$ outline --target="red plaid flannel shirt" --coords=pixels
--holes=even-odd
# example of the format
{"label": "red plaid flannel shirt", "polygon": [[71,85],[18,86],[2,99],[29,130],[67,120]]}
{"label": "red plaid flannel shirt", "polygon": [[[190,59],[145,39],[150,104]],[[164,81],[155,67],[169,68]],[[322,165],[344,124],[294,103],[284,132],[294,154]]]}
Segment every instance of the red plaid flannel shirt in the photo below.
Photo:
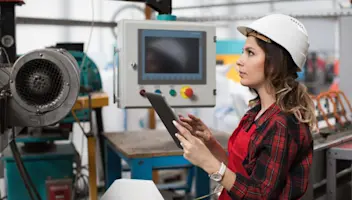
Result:
{"label": "red plaid flannel shirt", "polygon": [[307,190],[310,168],[312,164],[313,144],[313,140],[308,125],[303,123],[299,123],[297,119],[293,115],[282,112],[278,106],[274,103],[257,121],[253,121],[260,109],[260,104],[248,111],[240,122],[245,130],[249,130],[252,123],[256,123],[257,128],[252,135],[248,150],[248,154],[243,164],[249,175],[249,179],[239,173],[236,173],[237,178],[231,190],[227,191],[232,199],[262,200],[275,199],[289,200],[301,198]]}

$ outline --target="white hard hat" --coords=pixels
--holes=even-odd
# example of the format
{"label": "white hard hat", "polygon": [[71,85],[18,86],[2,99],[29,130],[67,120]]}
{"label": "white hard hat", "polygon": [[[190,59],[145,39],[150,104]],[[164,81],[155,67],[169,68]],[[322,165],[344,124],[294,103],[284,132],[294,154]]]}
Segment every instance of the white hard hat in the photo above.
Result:
{"label": "white hard hat", "polygon": [[271,14],[256,20],[247,26],[240,26],[237,28],[243,35],[247,36],[250,32],[254,31],[264,36],[280,45],[287,50],[290,54],[293,60],[298,67],[300,71],[305,63],[307,57],[309,45],[308,34],[303,24],[296,19],[290,16],[282,14]]}

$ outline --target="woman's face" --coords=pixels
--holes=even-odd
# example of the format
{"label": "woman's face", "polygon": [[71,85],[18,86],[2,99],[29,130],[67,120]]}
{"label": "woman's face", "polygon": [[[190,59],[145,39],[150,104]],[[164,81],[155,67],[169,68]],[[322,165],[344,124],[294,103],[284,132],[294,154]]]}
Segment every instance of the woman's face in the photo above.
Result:
{"label": "woman's face", "polygon": [[239,71],[241,79],[240,82],[243,85],[251,88],[256,89],[262,86],[265,82],[264,69],[265,57],[265,53],[258,45],[254,36],[249,36],[247,39],[243,49],[243,52],[240,58],[238,59],[237,64],[239,67]]}

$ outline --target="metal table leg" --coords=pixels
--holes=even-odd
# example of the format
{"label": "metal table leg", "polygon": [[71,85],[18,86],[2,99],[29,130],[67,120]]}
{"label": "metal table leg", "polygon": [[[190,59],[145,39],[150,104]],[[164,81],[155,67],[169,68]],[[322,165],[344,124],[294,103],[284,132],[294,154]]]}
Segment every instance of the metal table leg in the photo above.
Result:
{"label": "metal table leg", "polygon": [[132,159],[129,164],[131,168],[131,178],[134,179],[140,179],[149,180],[153,180],[152,163],[150,159]]}
{"label": "metal table leg", "polygon": [[89,178],[89,194],[90,200],[97,200],[98,198],[97,189],[97,185],[96,162],[96,139],[94,135],[92,135],[87,137],[88,143],[88,160]]}
{"label": "metal table leg", "polygon": [[118,155],[106,140],[104,140],[105,158],[105,189],[108,189],[111,185],[116,179],[120,179],[122,176],[122,164],[120,156]]}
{"label": "metal table leg", "polygon": [[[202,169],[198,167],[195,167],[196,185],[196,197],[199,197],[210,194],[210,180],[208,174]],[[206,198],[203,200],[210,200],[210,197]]]}
{"label": "metal table leg", "polygon": [[328,150],[327,153],[327,175],[326,173],[327,181],[327,195],[329,200],[336,200],[336,160],[332,155],[331,151]]}

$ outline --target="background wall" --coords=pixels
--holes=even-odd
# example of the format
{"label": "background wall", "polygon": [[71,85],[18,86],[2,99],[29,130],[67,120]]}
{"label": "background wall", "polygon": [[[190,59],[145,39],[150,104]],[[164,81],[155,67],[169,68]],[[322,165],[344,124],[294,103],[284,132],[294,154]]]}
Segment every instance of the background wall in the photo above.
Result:
{"label": "background wall", "polygon": [[[285,0],[275,3],[259,3],[247,5],[226,6],[209,8],[204,8],[180,9],[180,7],[230,3],[236,2],[229,0],[173,0],[174,14],[181,17],[195,17],[228,16],[232,15],[247,16],[270,13],[271,12],[282,12],[286,13],[295,12],[317,12],[330,11],[337,8],[339,4],[333,0],[310,0],[304,1],[300,0],[296,2]],[[49,1],[41,0],[30,0],[25,5],[16,7],[17,16],[24,17],[35,17],[86,20],[92,20],[92,5],[94,9],[94,20],[101,21],[111,21],[113,16],[116,11],[124,6],[133,4],[144,8],[144,4],[136,3],[129,3],[111,0],[104,0],[100,1],[96,0],[53,0]],[[89,37],[90,27],[70,27],[39,25],[21,25],[17,25],[17,47],[20,54],[38,48],[54,44],[57,42],[87,42]],[[321,19],[302,19],[310,35],[312,47],[314,49],[325,49],[330,51],[337,50],[336,45],[336,20],[323,18]],[[112,52],[115,41],[110,28],[94,28],[88,52],[91,57],[103,68],[107,61],[112,59]],[[210,22],[217,25],[217,35],[219,39],[236,38],[243,39],[243,37],[237,32],[235,28],[238,24],[248,23],[251,21],[242,20],[238,21]],[[114,20],[118,20],[123,18],[144,19],[144,14],[137,10],[133,9],[126,9],[119,14]]]}
{"label": "background wall", "polygon": [[[112,95],[112,81],[111,68],[107,67],[113,61],[113,50],[115,43],[115,39],[110,28],[73,27],[67,26],[25,25],[17,25],[17,50],[19,54],[25,53],[34,49],[47,47],[59,42],[84,42],[87,48],[88,42],[90,37],[89,47],[87,53],[96,63],[99,67],[104,84],[104,90]],[[35,17],[59,19],[93,20],[100,21],[116,21],[123,18],[138,19],[144,19],[144,14],[136,9],[127,9],[123,11],[117,16],[113,18],[116,11],[127,5],[135,5],[144,9],[144,5],[139,3],[129,3],[111,0],[36,0],[29,0],[25,5],[16,7],[17,16],[22,17]],[[283,0],[277,3],[258,3],[250,5],[245,5],[227,6],[207,8],[181,9],[180,7],[205,5],[210,4],[232,3],[236,1],[226,0],[173,0],[174,14],[181,17],[202,17],[204,18],[216,16],[242,16],[264,14],[275,12],[321,12],[333,9],[337,9],[340,6],[336,0],[320,0],[294,1]],[[338,56],[338,52],[339,44],[338,40],[337,21],[331,18],[319,19],[301,19],[306,27],[310,36],[311,42],[311,50],[317,50],[332,53]],[[125,129],[141,129],[148,122],[144,120],[146,116],[146,110],[138,110],[128,111],[127,116],[125,111],[117,108],[110,98],[110,106],[103,109],[104,115],[104,124],[107,131],[121,131]],[[249,23],[251,20],[204,22],[216,24],[217,28],[217,35],[218,39],[243,39],[245,38],[236,31],[236,25]],[[85,162],[86,158],[86,142],[82,134],[78,128],[74,129],[73,140],[78,150],[82,148],[82,152]],[[191,110],[183,110],[179,112],[194,112]],[[90,38],[91,29],[93,30]],[[127,118],[127,124],[125,118]]]}

